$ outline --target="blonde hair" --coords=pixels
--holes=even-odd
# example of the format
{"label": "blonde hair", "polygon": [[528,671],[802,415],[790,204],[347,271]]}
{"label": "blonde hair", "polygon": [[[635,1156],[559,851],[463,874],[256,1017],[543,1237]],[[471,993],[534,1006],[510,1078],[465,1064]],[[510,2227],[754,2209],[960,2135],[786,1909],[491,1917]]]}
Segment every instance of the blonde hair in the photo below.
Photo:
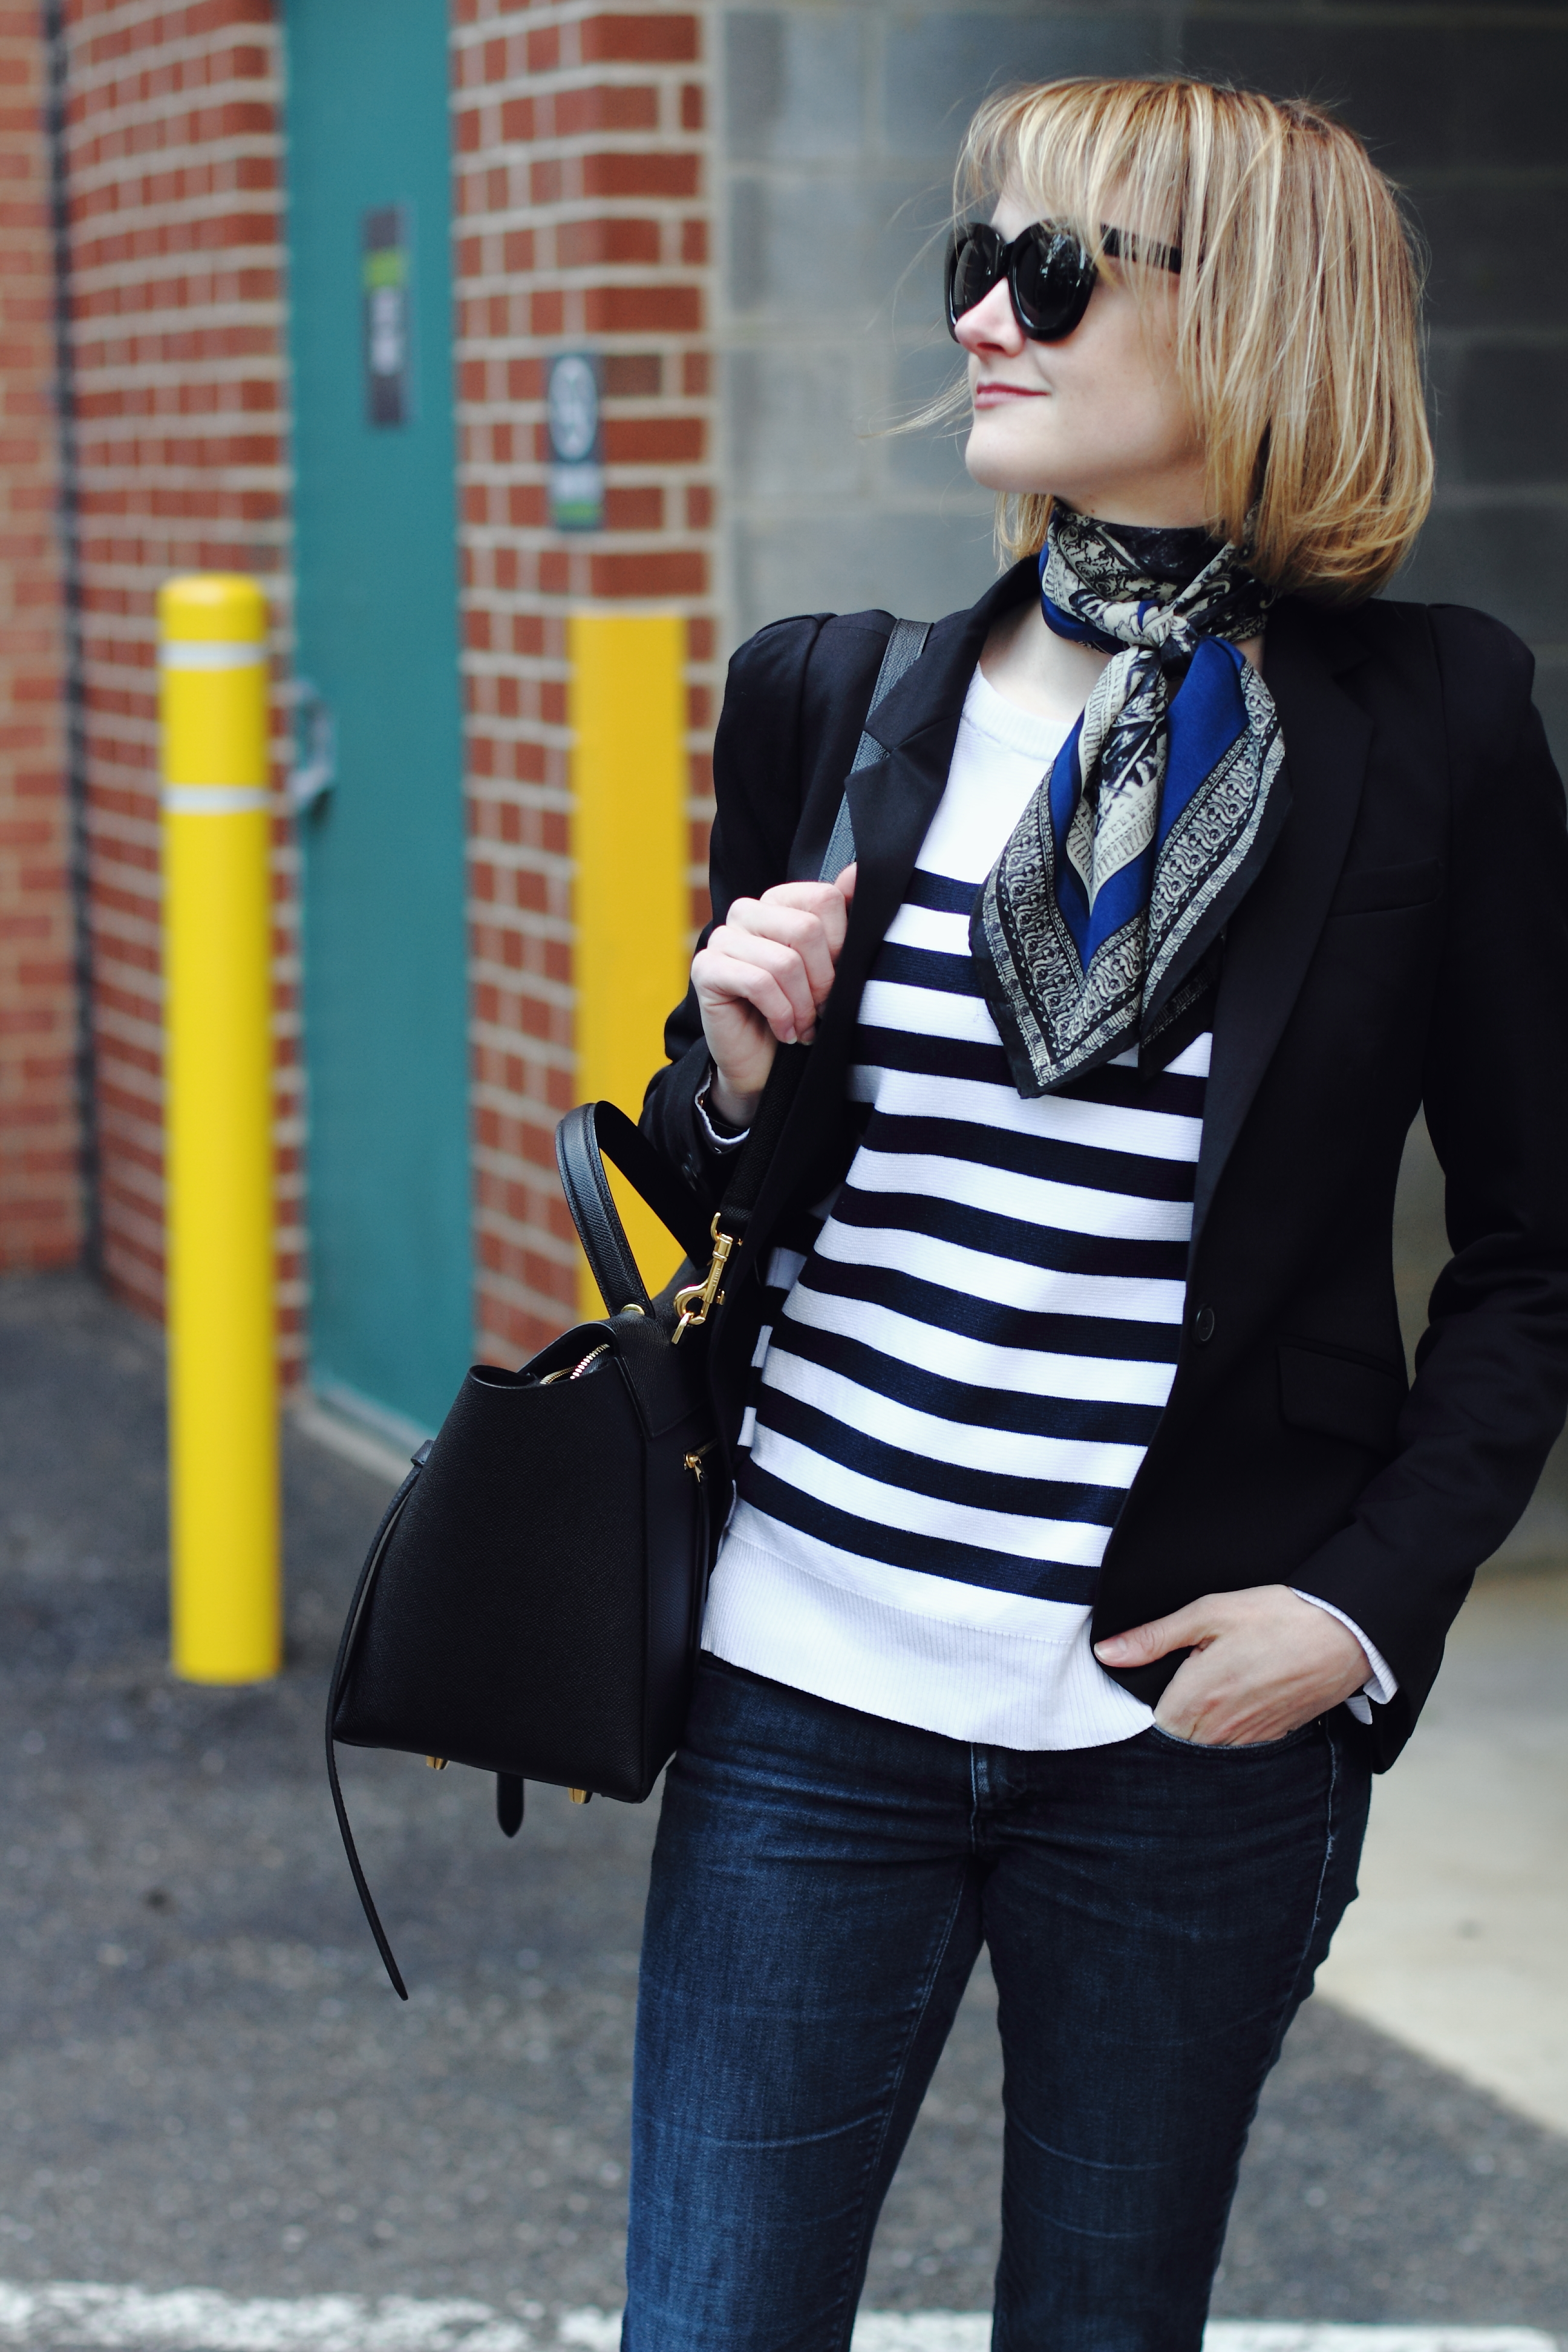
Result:
{"label": "blonde hair", "polygon": [[[1175,365],[1205,449],[1206,525],[1215,535],[1247,548],[1254,572],[1273,587],[1323,598],[1359,599],[1385,583],[1408,555],[1432,500],[1433,457],[1423,398],[1419,310],[1422,270],[1394,190],[1354,134],[1313,106],[1179,78],[1158,79],[1066,79],[996,95],[970,124],[954,177],[954,212],[960,218],[1009,191],[1037,212],[1074,228],[1098,260],[1103,226],[1182,250],[1180,277],[1133,266],[1125,274],[1140,300],[1175,284]],[[1033,494],[999,499],[998,543],[1014,560],[1043,545],[1050,499]]]}

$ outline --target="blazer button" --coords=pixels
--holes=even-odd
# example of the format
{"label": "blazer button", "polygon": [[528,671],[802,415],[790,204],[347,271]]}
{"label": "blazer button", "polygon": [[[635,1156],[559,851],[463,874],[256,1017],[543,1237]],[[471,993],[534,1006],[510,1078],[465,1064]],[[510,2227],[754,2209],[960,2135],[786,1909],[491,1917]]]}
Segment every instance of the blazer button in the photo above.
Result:
{"label": "blazer button", "polygon": [[1207,1344],[1212,1339],[1215,1327],[1215,1317],[1212,1307],[1206,1305],[1198,1307],[1194,1317],[1193,1328],[1195,1340],[1200,1344]]}

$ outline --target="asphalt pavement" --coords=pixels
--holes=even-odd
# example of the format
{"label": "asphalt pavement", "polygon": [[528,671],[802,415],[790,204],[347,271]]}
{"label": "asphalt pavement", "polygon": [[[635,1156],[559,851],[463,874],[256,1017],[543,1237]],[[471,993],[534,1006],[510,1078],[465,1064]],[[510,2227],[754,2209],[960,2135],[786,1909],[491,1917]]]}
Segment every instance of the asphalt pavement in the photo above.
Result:
{"label": "asphalt pavement", "polygon": [[[0,1837],[0,2279],[206,2286],[247,2295],[471,2296],[522,2317],[620,2302],[629,2069],[640,1909],[656,1812],[531,1787],[526,1826],[511,1844],[494,1827],[490,1783],[455,1768],[437,1777],[412,1759],[349,1755],[343,1775],[366,1864],[414,1996],[405,2009],[391,1994],[356,1906],[325,1791],[320,1724],[331,1648],[385,1483],[292,1430],[287,1450],[288,1664],[276,1684],[241,1692],[182,1686],[167,1674],[161,1349],[157,1335],[73,1276],[0,1282],[0,1743],[9,1801]],[[1215,2308],[1237,2318],[1532,2325],[1568,2336],[1568,2139],[1363,2022],[1313,2001],[1292,2032],[1250,2143]],[[974,1982],[879,2230],[865,2303],[884,2312],[984,2309],[996,2248],[1000,2072],[988,1979]]]}

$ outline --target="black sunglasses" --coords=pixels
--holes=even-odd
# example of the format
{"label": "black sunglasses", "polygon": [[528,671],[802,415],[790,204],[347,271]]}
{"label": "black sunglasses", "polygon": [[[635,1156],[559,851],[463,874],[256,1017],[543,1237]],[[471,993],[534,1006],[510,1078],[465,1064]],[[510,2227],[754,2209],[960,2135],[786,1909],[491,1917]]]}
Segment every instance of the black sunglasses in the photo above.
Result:
{"label": "black sunglasses", "polygon": [[[945,275],[949,331],[957,340],[957,320],[1005,278],[1018,326],[1028,340],[1044,342],[1060,341],[1071,334],[1084,317],[1097,278],[1096,264],[1075,232],[1044,220],[1029,226],[1009,243],[988,223],[970,223],[955,233],[949,250]],[[1107,226],[1100,234],[1104,251],[1113,258],[1128,257],[1180,274],[1181,248],[1136,240]]]}

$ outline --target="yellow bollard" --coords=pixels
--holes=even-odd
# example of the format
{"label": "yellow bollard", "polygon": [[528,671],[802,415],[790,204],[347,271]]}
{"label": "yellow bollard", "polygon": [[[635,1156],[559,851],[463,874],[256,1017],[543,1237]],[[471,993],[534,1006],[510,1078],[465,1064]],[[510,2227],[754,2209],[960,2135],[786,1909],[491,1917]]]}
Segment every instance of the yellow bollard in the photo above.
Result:
{"label": "yellow bollard", "polygon": [[[674,614],[636,614],[598,609],[572,615],[568,626],[574,879],[574,931],[578,1100],[608,1098],[637,1118],[647,1080],[663,1057],[663,1023],[687,985],[689,955],[684,619]],[[658,1220],[612,1171],[616,1202],[644,1277],[655,1290],[673,1273],[680,1253]],[[601,1312],[598,1291],[584,1262],[579,1274],[580,1310],[587,1317]]]}
{"label": "yellow bollard", "polygon": [[275,1675],[281,1661],[274,1242],[267,607],[260,588],[244,575],[196,574],[168,581],[159,594],[164,907],[165,1126],[173,1667],[184,1679],[209,1684],[245,1684]]}

